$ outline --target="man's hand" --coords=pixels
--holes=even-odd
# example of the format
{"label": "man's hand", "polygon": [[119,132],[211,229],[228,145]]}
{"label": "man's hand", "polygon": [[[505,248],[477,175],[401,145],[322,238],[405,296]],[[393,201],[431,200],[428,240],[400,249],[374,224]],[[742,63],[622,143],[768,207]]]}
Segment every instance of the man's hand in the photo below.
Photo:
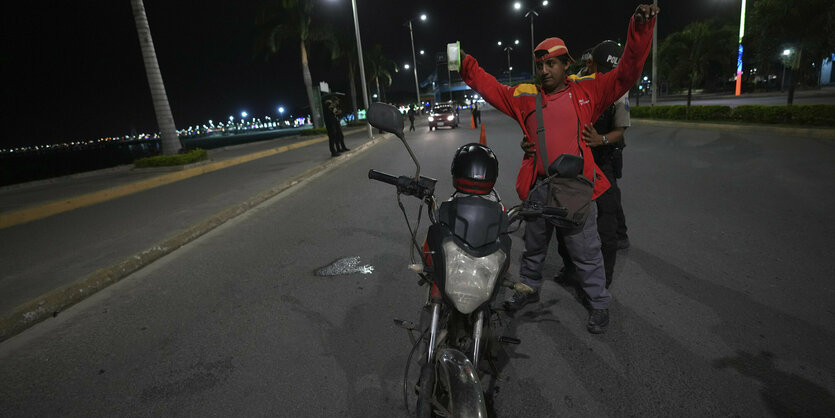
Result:
{"label": "man's hand", "polygon": [[591,124],[585,124],[582,135],[585,142],[589,147],[595,147],[603,145],[602,137]]}
{"label": "man's hand", "polygon": [[535,157],[536,153],[534,146],[534,144],[530,142],[528,142],[526,137],[523,137],[520,146],[524,152],[526,158],[527,157]]}
{"label": "man's hand", "polygon": [[660,12],[660,8],[654,5],[650,4],[642,4],[637,7],[634,16],[635,20],[640,23],[643,23],[651,19],[656,16]]}

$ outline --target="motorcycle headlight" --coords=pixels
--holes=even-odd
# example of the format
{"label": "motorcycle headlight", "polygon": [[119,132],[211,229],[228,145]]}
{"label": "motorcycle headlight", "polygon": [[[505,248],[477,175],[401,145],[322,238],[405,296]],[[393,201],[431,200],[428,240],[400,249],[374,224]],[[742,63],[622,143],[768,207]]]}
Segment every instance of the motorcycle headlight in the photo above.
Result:
{"label": "motorcycle headlight", "polygon": [[452,115],[448,116],[447,119],[448,121],[452,121],[454,120],[454,116]]}
{"label": "motorcycle headlight", "polygon": [[500,274],[507,255],[501,250],[483,257],[474,257],[466,253],[452,241],[448,241],[443,244],[445,256],[446,277],[445,282],[445,292],[458,311],[467,315],[489,300]]}
{"label": "motorcycle headlight", "polygon": [[434,121],[434,117],[430,116],[429,116],[428,120],[431,122]]}

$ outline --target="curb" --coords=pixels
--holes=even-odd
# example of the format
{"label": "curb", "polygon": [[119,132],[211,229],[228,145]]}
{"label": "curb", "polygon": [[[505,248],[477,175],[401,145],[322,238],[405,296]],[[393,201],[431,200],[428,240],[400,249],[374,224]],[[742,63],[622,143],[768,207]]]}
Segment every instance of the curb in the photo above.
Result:
{"label": "curb", "polygon": [[[164,256],[191,242],[228,221],[244,213],[271,198],[293,187],[309,180],[340,165],[393,135],[386,134],[373,139],[338,157],[331,159],[273,187],[265,190],[240,203],[227,208],[199,222],[192,225],[146,250],[136,253],[113,265],[100,269],[72,284],[53,290],[17,307],[10,313],[0,318],[0,343],[50,317],[54,317],[64,310],[137,271]],[[246,159],[250,161],[260,157]],[[261,154],[256,153],[249,156]]]}
{"label": "curb", "polygon": [[326,141],[328,136],[320,137],[310,139],[283,146],[228,159],[205,163],[199,162],[158,176],[111,188],[16,210],[0,213],[0,229],[9,227],[54,215],[66,211],[91,205],[193,177],[203,174],[261,158]]}
{"label": "curb", "polygon": [[790,136],[801,136],[810,138],[821,139],[835,140],[835,129],[776,126],[750,125],[712,123],[708,122],[696,122],[674,121],[639,118],[632,118],[632,122],[638,122],[642,124],[687,128],[708,129],[714,129],[730,131],[735,131],[758,132]]}

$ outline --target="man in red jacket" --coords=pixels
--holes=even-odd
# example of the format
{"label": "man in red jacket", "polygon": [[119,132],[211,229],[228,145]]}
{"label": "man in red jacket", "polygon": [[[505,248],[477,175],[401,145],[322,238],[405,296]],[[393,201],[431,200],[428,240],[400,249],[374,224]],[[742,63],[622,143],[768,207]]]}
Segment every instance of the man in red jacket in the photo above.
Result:
{"label": "man in red jacket", "polygon": [[[541,85],[523,84],[513,87],[505,86],[483,70],[472,56],[466,55],[461,61],[460,74],[465,82],[492,105],[518,122],[529,141],[534,142],[535,156],[524,158],[517,178],[516,187],[519,198],[525,200],[532,191],[531,200],[545,203],[547,187],[533,187],[544,179],[546,171],[539,153],[536,108],[536,96],[542,94],[542,110],[548,161],[552,162],[563,153],[584,157],[583,175],[594,183],[593,200],[611,186],[594,162],[591,151],[582,137],[583,126],[594,123],[613,102],[625,94],[638,79],[651,45],[654,20],[660,9],[652,5],[639,5],[630,21],[625,49],[617,69],[594,78],[573,80],[568,78],[567,69],[573,60],[561,38],[549,38],[540,43],[534,51],[537,70]],[[605,286],[605,274],[596,222],[596,204],[592,202],[591,211],[585,223],[577,228],[559,228],[577,270],[578,276],[591,308],[587,325],[588,331],[595,334],[604,332],[609,322],[608,308],[611,298]],[[517,310],[528,304],[539,300],[542,277],[541,273],[550,240],[556,226],[544,219],[526,223],[524,238],[525,246],[520,271],[520,280],[535,290],[533,294],[515,293],[505,306],[509,310]]]}

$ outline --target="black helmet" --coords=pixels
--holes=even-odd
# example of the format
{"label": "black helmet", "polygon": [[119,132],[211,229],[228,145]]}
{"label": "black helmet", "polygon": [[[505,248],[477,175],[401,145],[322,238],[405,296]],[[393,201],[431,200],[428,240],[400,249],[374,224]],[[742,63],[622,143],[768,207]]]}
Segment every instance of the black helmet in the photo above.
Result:
{"label": "black helmet", "polygon": [[466,193],[475,194],[488,194],[492,189],[498,175],[498,161],[491,149],[486,146],[476,143],[470,143],[460,147],[456,152],[451,165],[451,172],[453,179],[453,184],[456,190]]}

